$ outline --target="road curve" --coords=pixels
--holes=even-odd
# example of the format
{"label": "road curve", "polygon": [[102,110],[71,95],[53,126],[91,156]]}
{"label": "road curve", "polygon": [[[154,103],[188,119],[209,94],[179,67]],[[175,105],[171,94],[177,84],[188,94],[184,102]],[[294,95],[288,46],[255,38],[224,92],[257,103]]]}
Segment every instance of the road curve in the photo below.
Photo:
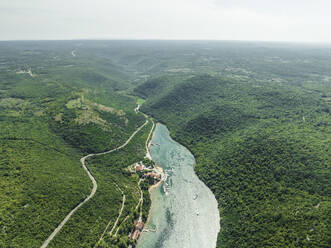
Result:
{"label": "road curve", "polygon": [[83,205],[93,197],[96,192],[97,188],[97,183],[95,179],[88,169],[85,164],[85,160],[90,157],[95,156],[104,155],[121,149],[125,147],[140,130],[149,122],[147,118],[144,124],[142,125],[135,131],[133,133],[126,142],[122,145],[114,149],[105,152],[93,154],[89,154],[85,156],[80,159],[82,166],[88,175],[93,184],[93,187],[91,193],[78,205],[73,209],[70,212],[55,229],[52,233],[44,242],[40,248],[46,248],[48,245],[57,234],[76,211]]}

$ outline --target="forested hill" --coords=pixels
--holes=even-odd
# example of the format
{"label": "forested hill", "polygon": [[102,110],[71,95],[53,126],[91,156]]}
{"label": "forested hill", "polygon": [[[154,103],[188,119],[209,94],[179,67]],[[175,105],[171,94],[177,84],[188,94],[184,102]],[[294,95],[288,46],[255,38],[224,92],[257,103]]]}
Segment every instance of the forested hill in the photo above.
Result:
{"label": "forested hill", "polygon": [[330,243],[331,171],[331,107],[323,95],[329,93],[322,90],[310,91],[298,86],[268,82],[246,82],[233,79],[206,75],[200,75],[183,80],[174,86],[163,78],[159,82],[156,78],[139,86],[134,92],[153,92],[153,95],[146,93],[147,101],[143,106],[142,110],[168,125],[174,138],[189,148],[194,154],[197,160],[196,170],[199,176],[214,192],[218,201],[221,215],[221,230],[218,241],[218,247],[328,247]]}
{"label": "forested hill", "polygon": [[[0,42],[0,202],[0,247],[40,247],[47,238],[68,214],[89,195],[92,189],[92,183],[80,162],[80,158],[88,154],[110,150],[122,145],[146,120],[144,116],[134,111],[137,99],[123,92],[132,86],[129,80],[132,76],[119,66],[112,63],[105,57],[101,58],[88,51],[75,52],[73,42]],[[134,244],[134,240],[129,240],[128,235],[134,228],[133,222],[137,213],[136,209],[140,196],[138,182],[139,178],[127,172],[127,166],[143,159],[145,152],[145,142],[151,127],[151,122],[138,132],[126,148],[114,153],[98,157],[98,160],[86,159],[86,165],[99,185],[92,201],[87,201],[70,219],[48,247],[77,247],[108,246],[127,247],[129,243]],[[118,226],[116,239],[111,239],[110,235],[104,235],[104,240],[98,242],[103,232],[107,231],[108,223],[114,223],[122,206],[122,195],[121,188],[126,196],[126,203]],[[144,221],[149,207],[149,195],[145,188],[144,193]]]}

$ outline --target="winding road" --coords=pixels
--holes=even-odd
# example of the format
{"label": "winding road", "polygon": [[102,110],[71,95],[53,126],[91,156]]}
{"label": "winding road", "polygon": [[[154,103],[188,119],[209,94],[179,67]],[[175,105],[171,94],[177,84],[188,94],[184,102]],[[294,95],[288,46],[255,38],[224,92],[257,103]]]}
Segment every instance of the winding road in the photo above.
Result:
{"label": "winding road", "polygon": [[[85,163],[85,160],[90,157],[103,155],[111,153],[121,149],[125,147],[132,139],[143,127],[147,125],[148,121],[147,115],[143,114],[146,118],[146,122],[142,125],[135,131],[133,133],[126,142],[122,145],[118,147],[108,151],[100,153],[93,154],[89,154],[85,156],[80,159],[82,166],[88,175],[93,184],[93,187],[90,194],[78,205],[73,209],[70,212],[55,229],[52,233],[44,242],[40,248],[46,248],[48,245],[71,217],[77,210],[94,196],[97,190],[97,183],[95,179],[88,169]],[[137,112],[139,111],[139,104],[136,110],[135,108],[136,113]],[[125,202],[125,195],[123,195],[123,202]],[[123,203],[122,206],[121,211],[123,208]]]}

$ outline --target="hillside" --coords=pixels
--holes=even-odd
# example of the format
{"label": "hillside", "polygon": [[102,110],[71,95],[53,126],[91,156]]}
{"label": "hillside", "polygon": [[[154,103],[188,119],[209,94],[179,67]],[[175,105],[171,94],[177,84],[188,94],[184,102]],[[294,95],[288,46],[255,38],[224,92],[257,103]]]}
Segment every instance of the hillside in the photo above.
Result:
{"label": "hillside", "polygon": [[[132,86],[128,79],[132,76],[108,61],[91,55],[81,54],[75,57],[71,55],[72,44],[62,44],[59,48],[52,42],[39,44],[27,42],[15,44],[9,42],[0,44],[1,57],[0,90],[0,153],[0,224],[1,228],[0,239],[0,247],[40,247],[46,239],[69,212],[90,194],[93,184],[79,162],[82,155],[110,150],[124,144],[134,131],[145,122],[145,117],[134,111],[137,99],[120,92]],[[104,155],[105,160],[92,163],[87,159],[88,166],[98,182],[98,189],[96,195],[73,215],[74,221],[66,224],[64,230],[50,243],[50,247],[84,247],[96,244],[108,222],[114,222],[122,205],[122,194],[115,184],[126,191],[127,199],[123,214],[130,218],[119,227],[116,240],[106,240],[103,244],[126,245],[130,242],[127,237],[127,230],[133,230],[134,209],[139,202],[138,196],[138,177],[127,173],[126,167],[135,162],[142,160],[145,154],[145,142],[151,127],[150,121],[147,126],[140,131],[127,148],[118,154]],[[146,203],[143,211],[148,211],[149,197],[145,190]],[[125,160],[111,160],[123,156]],[[91,235],[86,237],[86,228]]]}
{"label": "hillside", "polygon": [[[322,99],[322,92],[310,93],[298,86],[284,85],[280,86],[269,83],[257,83],[241,82],[233,79],[201,75],[183,81],[168,93],[148,98],[142,110],[163,122],[170,128],[172,136],[191,150],[197,159],[196,173],[213,191],[218,201],[221,217],[221,228],[217,247],[327,247],[330,241],[329,222],[329,212],[331,204],[330,186],[331,106]],[[151,88],[150,82],[139,85],[139,90]],[[161,88],[167,88],[166,84]]]}
{"label": "hillside", "polygon": [[[68,213],[91,193],[92,183],[79,160],[87,154],[111,150],[122,145],[146,120],[143,114],[134,111],[139,102],[142,111],[168,126],[172,137],[191,150],[197,161],[195,171],[216,196],[221,216],[221,231],[218,238],[218,247],[328,247],[330,242],[330,218],[331,76],[331,49],[327,46],[255,42],[177,41],[91,41],[75,40],[71,41],[24,41],[0,42],[0,247],[40,247]],[[140,182],[137,174],[129,172],[128,166],[143,159],[145,152],[145,142],[152,125],[150,120],[123,149],[108,154],[87,158],[85,163],[99,185],[95,195],[76,212],[50,243],[48,247],[127,247],[136,243],[129,238],[129,233],[136,228],[132,223],[139,216],[138,210],[142,204],[142,220],[146,220],[150,204],[147,180]]]}

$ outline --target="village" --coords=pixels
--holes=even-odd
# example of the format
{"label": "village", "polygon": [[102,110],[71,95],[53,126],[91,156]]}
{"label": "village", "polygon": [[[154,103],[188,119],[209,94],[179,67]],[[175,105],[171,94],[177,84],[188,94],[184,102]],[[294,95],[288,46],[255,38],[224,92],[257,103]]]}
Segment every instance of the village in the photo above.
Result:
{"label": "village", "polygon": [[[163,173],[163,169],[155,165],[154,161],[153,161],[146,157],[143,161],[138,162],[132,165],[128,168],[131,173],[135,173],[139,175],[140,181],[147,180],[149,185],[151,185],[150,189],[153,187],[166,180],[166,176],[164,172]],[[142,219],[142,218],[141,214],[138,219],[134,221],[134,223],[135,229],[130,233],[129,237],[133,240],[138,240],[142,232],[154,232],[157,230],[151,229],[146,229],[145,224]]]}
{"label": "village", "polygon": [[140,163],[135,163],[134,167],[134,171],[141,177],[149,179],[151,178],[155,180],[160,181],[162,176],[162,169],[156,167],[154,162],[151,160],[147,158],[143,159],[145,160],[138,162]]}

